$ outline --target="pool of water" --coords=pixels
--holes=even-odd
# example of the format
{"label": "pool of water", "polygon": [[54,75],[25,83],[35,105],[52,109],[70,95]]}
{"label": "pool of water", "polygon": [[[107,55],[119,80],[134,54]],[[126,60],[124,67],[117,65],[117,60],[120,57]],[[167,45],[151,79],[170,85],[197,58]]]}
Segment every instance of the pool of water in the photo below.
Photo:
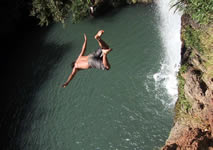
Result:
{"label": "pool of water", "polygon": [[[94,19],[90,18],[77,24],[71,24],[70,20],[67,21],[65,28],[58,24],[51,26],[46,33],[36,37],[29,37],[28,42],[25,47],[31,50],[23,65],[24,76],[14,84],[18,95],[25,99],[25,103],[21,105],[14,116],[14,118],[18,118],[14,125],[17,130],[13,132],[19,136],[16,140],[16,146],[23,150],[55,150],[134,150],[147,150],[156,149],[163,145],[168,136],[172,123],[172,116],[171,109],[166,106],[169,102],[169,97],[165,89],[156,88],[153,76],[160,69],[164,51],[161,41],[159,31],[157,26],[159,20],[153,6],[147,6],[137,5],[113,11],[99,18]],[[72,69],[70,65],[78,56],[84,41],[83,34],[87,34],[88,42],[86,54],[89,54],[98,48],[98,44],[94,36],[100,28],[105,31],[102,37],[105,42],[114,50],[108,54],[108,59],[111,65],[111,70],[105,71],[94,69],[84,70],[79,72],[65,89],[61,87],[66,80]],[[18,98],[14,95],[11,96],[14,100]]]}

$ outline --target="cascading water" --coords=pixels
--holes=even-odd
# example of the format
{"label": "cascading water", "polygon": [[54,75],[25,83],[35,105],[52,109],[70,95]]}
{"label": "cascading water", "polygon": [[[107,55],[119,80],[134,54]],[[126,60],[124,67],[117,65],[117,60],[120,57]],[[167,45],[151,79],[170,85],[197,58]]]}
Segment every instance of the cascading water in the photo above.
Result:
{"label": "cascading water", "polygon": [[164,57],[161,62],[161,68],[159,72],[154,74],[153,76],[155,80],[155,84],[156,88],[160,88],[161,87],[166,88],[166,90],[169,96],[170,101],[168,103],[169,105],[173,105],[177,99],[178,92],[177,87],[177,78],[176,78],[179,67],[180,61],[181,40],[180,39],[181,19],[181,15],[179,11],[175,12],[175,8],[171,8],[172,5],[171,2],[175,3],[175,1],[167,0],[156,0],[158,14],[160,19],[159,24],[159,29],[161,36],[164,52],[163,57]]}

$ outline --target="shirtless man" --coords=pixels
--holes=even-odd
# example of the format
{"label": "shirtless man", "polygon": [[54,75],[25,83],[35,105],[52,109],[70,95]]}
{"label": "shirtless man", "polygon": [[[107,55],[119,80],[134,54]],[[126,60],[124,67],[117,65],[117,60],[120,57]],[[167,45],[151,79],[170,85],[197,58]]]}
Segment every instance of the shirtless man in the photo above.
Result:
{"label": "shirtless man", "polygon": [[84,69],[95,68],[104,70],[108,70],[110,69],[110,65],[108,62],[107,58],[107,54],[112,50],[101,38],[101,35],[105,32],[102,30],[100,30],[95,36],[94,38],[96,39],[100,47],[98,50],[92,53],[87,56],[84,56],[84,54],[86,50],[87,42],[87,38],[85,34],[84,33],[84,38],[85,40],[80,54],[76,60],[76,61],[72,63],[72,72],[69,76],[67,80],[63,85],[64,89],[66,87],[73,78],[79,69],[80,70]]}

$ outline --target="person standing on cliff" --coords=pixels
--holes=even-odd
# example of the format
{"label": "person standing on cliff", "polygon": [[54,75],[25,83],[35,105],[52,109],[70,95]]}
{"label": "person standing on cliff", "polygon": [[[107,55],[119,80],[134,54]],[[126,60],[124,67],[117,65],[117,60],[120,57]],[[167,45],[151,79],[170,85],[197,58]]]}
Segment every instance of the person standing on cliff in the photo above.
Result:
{"label": "person standing on cliff", "polygon": [[104,32],[104,30],[100,30],[95,36],[94,38],[96,39],[100,47],[99,49],[94,52],[88,55],[89,56],[84,56],[84,54],[86,50],[87,43],[87,39],[86,34],[84,34],[84,38],[85,40],[83,44],[82,49],[80,54],[76,60],[77,61],[72,62],[72,71],[67,80],[67,81],[61,86],[65,88],[73,78],[77,72],[78,71],[84,69],[95,68],[104,70],[108,70],[110,69],[110,65],[107,58],[107,54],[112,50],[101,38],[101,37]]}

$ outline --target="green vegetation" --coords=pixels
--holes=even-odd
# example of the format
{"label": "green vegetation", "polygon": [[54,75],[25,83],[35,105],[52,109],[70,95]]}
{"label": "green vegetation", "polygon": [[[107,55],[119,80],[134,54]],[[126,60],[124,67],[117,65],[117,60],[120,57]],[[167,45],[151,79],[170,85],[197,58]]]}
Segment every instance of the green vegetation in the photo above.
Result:
{"label": "green vegetation", "polygon": [[[213,76],[213,29],[213,25],[212,24],[208,24],[208,25],[204,27],[200,27],[199,29],[195,29],[191,26],[184,26],[183,30],[182,31],[182,37],[184,41],[187,48],[188,49],[192,49],[192,52],[190,56],[192,60],[196,55],[199,55],[201,59],[200,61],[201,65],[205,66],[206,71],[201,73],[198,77],[201,79],[202,78],[205,80],[210,80]],[[178,86],[178,100],[176,104],[175,111],[176,114],[175,119],[182,118],[186,118],[186,117],[190,118],[190,112],[192,105],[190,101],[186,98],[184,90],[185,83],[185,79],[183,77],[184,73],[187,71],[189,63],[188,65],[187,61],[186,63],[182,65],[179,71],[178,78],[179,85]],[[195,122],[196,122],[197,118],[199,120],[200,118],[192,117]]]}
{"label": "green vegetation", "polygon": [[[207,71],[205,72],[209,75],[207,76],[213,77],[213,39],[213,25],[208,25],[207,27],[198,29],[194,29],[190,26],[186,26],[183,31],[182,34],[182,38],[184,39],[186,47],[190,48],[195,49],[200,53],[200,55],[204,61],[202,61],[202,65],[204,65]],[[193,60],[194,55],[195,57],[195,53],[193,50],[190,56]]]}
{"label": "green vegetation", "polygon": [[185,64],[180,66],[182,67],[179,69],[179,73],[182,74],[186,72],[188,68],[188,65]]}
{"label": "green vegetation", "polygon": [[178,0],[178,2],[173,5],[173,7],[176,6],[176,8],[182,11],[184,11],[184,13],[189,14],[192,18],[192,19],[201,24],[207,24],[212,22],[213,20],[213,0]]}
{"label": "green vegetation", "polygon": [[[141,0],[32,0],[32,6],[30,14],[32,16],[34,16],[40,20],[39,25],[41,26],[45,25],[47,26],[52,22],[59,22],[63,24],[64,24],[66,19],[67,19],[71,14],[73,23],[75,23],[81,20],[89,15],[90,7],[94,5],[102,5],[102,4],[107,7],[109,6],[116,7],[126,4],[134,4],[138,2],[141,2]],[[152,1],[153,0],[146,0],[144,1],[148,3]]]}
{"label": "green vegetation", "polygon": [[32,3],[32,9],[30,13],[31,16],[35,16],[40,20],[39,25],[42,25],[40,26],[46,25],[46,26],[52,21],[64,23],[64,21],[67,16],[67,15],[71,10],[71,2],[69,1],[63,3],[63,1],[59,0],[33,0]]}
{"label": "green vegetation", "polygon": [[186,59],[188,60],[181,67],[178,74],[178,100],[175,107],[175,122],[179,121],[184,124],[191,126],[198,126],[202,129],[206,129],[208,124],[203,120],[201,112],[196,112],[196,107],[192,108],[197,102],[192,98],[187,96],[187,88],[186,82],[184,78],[188,74],[185,74],[190,66],[194,70],[193,73],[195,73],[198,80],[197,82],[205,82],[205,84],[211,84],[211,80],[213,79],[213,24],[213,0],[180,0],[174,5],[177,9],[181,10],[186,14],[187,14],[182,27],[182,31],[181,35],[189,55],[190,59]]}
{"label": "green vegetation", "polygon": [[204,48],[203,56],[202,56],[205,60],[205,62],[203,64],[205,67],[207,71],[206,72],[207,76],[210,76],[208,77],[213,78],[213,25],[212,25],[207,28],[205,28],[200,36],[200,40]]}
{"label": "green vegetation", "polygon": [[188,113],[191,108],[192,107],[190,102],[186,99],[184,90],[185,80],[181,75],[182,74],[186,72],[188,67],[187,65],[182,65],[179,72],[178,77],[178,100],[176,104],[175,111],[176,116],[175,119],[176,119],[183,115]]}
{"label": "green vegetation", "polygon": [[83,0],[85,1],[81,0],[74,0],[72,3],[71,9],[72,11],[72,18],[74,23],[78,22],[78,21],[83,19],[85,17],[89,15],[89,8],[92,4],[93,3],[89,0]]}
{"label": "green vegetation", "polygon": [[75,22],[81,19],[89,14],[88,9],[89,11],[89,6],[91,5],[91,1],[89,0],[46,0],[33,0],[32,3],[32,9],[30,13],[31,16],[35,16],[36,17],[40,20],[39,25],[44,26],[42,25],[46,25],[46,26],[53,21],[55,22],[59,22],[64,23],[66,18],[68,18],[71,13],[73,17],[73,22]]}
{"label": "green vegetation", "polygon": [[196,30],[191,27],[192,26],[187,26],[184,30],[182,34],[184,40],[187,47],[193,48],[198,50],[199,52],[203,52],[203,46],[201,45],[200,36],[201,32],[200,30]]}

